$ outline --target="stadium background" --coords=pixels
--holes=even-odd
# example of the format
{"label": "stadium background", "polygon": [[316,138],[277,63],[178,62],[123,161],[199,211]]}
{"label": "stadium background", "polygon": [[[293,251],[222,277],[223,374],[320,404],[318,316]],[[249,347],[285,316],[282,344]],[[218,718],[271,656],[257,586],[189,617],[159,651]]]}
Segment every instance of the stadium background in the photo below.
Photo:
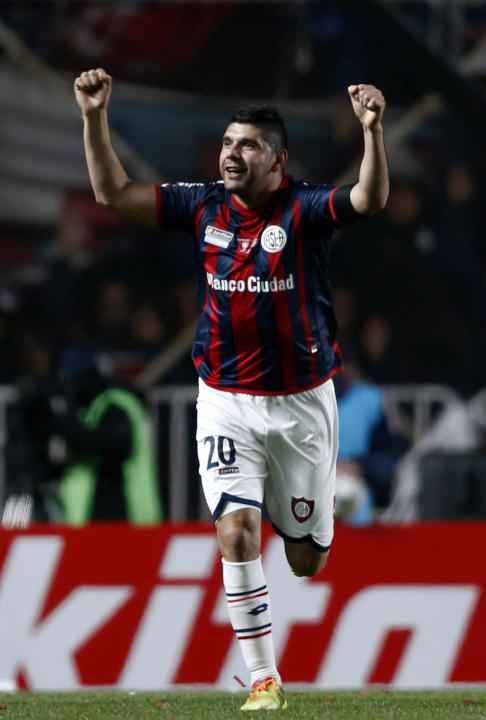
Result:
{"label": "stadium background", "polygon": [[[193,284],[193,258],[184,239],[121,225],[92,202],[81,142],[81,122],[72,95],[72,79],[85,68],[104,66],[116,79],[111,108],[115,144],[132,177],[150,181],[215,179],[221,130],[232,108],[252,101],[278,104],[288,123],[291,142],[290,171],[311,181],[352,181],[356,176],[362,138],[347,101],[346,85],[367,80],[382,88],[387,99],[386,132],[392,182],[391,198],[384,214],[337,236],[331,268],[342,347],[352,353],[371,382],[401,389],[395,397],[403,400],[400,419],[411,441],[419,440],[438,411],[460,399],[470,402],[486,384],[485,186],[484,143],[486,12],[481,2],[356,2],[63,2],[3,2],[0,8],[0,86],[2,90],[0,189],[0,382],[2,386],[2,501],[9,494],[5,448],[15,435],[6,409],[21,387],[43,386],[67,371],[75,374],[89,354],[113,376],[138,382],[147,394],[157,432],[163,498],[173,517],[197,517],[204,512],[202,499],[193,504],[169,485],[178,476],[187,477],[188,493],[197,493],[192,444],[191,388],[186,390],[187,406],[175,407],[172,386],[196,381],[187,350],[197,310]],[[424,395],[417,386],[435,385],[417,426],[417,404]],[[483,426],[482,395],[474,405],[475,425]],[[160,369],[143,373],[149,361],[164,352]],[[482,429],[469,445],[482,447]],[[165,392],[153,393],[153,386],[165,385]]]}
{"label": "stadium background", "polygon": [[[352,82],[371,81],[382,89],[387,99],[386,132],[392,182],[391,198],[384,214],[337,236],[332,261],[332,277],[342,345],[373,383],[402,389],[401,421],[411,441],[420,439],[437,412],[454,400],[470,401],[486,384],[486,333],[484,133],[486,12],[481,2],[358,2],[65,2],[3,2],[0,8],[2,115],[2,161],[0,167],[0,382],[2,386],[2,498],[9,496],[5,449],[14,434],[6,409],[20,389],[43,386],[67,371],[75,375],[89,354],[112,376],[138,382],[151,409],[157,433],[163,499],[173,517],[200,517],[204,502],[189,503],[183,493],[197,493],[192,445],[191,388],[183,407],[174,407],[174,385],[195,383],[188,347],[197,310],[193,284],[193,258],[184,239],[121,225],[92,202],[81,142],[81,122],[72,95],[72,79],[85,68],[104,66],[116,80],[111,109],[115,144],[131,176],[148,181],[215,179],[221,130],[232,108],[251,101],[278,104],[290,128],[291,172],[310,181],[354,181],[360,154],[361,132],[350,110],[345,87]],[[417,386],[435,385],[421,423],[413,419],[421,393]],[[188,490],[171,497],[171,481],[179,474],[188,477]],[[482,428],[482,395],[474,405],[475,418]],[[162,352],[161,368],[142,372]],[[472,446],[482,445],[481,431]]]}
{"label": "stadium background", "polygon": [[[207,520],[198,482],[193,441],[195,378],[188,352],[197,309],[193,285],[194,263],[185,238],[123,225],[93,203],[82,149],[82,126],[71,83],[83,69],[104,66],[116,81],[110,111],[115,145],[132,178],[151,181],[215,180],[221,132],[233,107],[250,102],[270,102],[280,108],[290,131],[291,172],[314,182],[354,181],[361,152],[360,129],[348,105],[347,84],[373,81],[387,96],[386,135],[392,182],[388,208],[380,215],[336,236],[332,261],[332,278],[343,350],[373,384],[385,388],[388,416],[409,442],[393,500],[382,519],[395,524],[361,529],[338,526],[336,548],[326,577],[300,582],[287,576],[280,548],[266,527],[264,540],[270,582],[292,601],[275,608],[279,655],[289,682],[354,685],[443,686],[452,683],[485,683],[484,630],[484,523],[395,525],[408,520],[485,519],[486,255],[485,149],[486,9],[480,0],[367,0],[187,2],[3,1],[0,5],[0,509],[4,527],[0,534],[0,689],[19,687],[66,689],[95,684],[155,688],[195,682],[229,687],[239,661],[219,598],[221,569],[210,524],[163,524],[149,529],[91,525],[80,531],[62,527],[58,497],[59,443],[45,432],[44,421],[53,396],[93,361],[110,377],[134,385],[147,407],[156,441],[161,493],[167,520]],[[211,639],[215,646],[210,661],[200,664],[200,646]],[[356,653],[356,616],[365,633]],[[172,654],[152,638],[170,637]]]}

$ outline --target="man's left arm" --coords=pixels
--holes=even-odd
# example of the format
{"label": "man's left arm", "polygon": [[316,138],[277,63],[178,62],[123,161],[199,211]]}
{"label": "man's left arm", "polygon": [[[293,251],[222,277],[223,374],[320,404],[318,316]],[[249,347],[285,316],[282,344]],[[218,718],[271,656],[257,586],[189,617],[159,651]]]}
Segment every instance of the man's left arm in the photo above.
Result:
{"label": "man's left arm", "polygon": [[372,85],[361,84],[348,86],[348,91],[354,111],[363,128],[364,138],[364,152],[360,168],[359,179],[351,190],[350,196],[351,204],[358,213],[366,215],[375,213],[384,208],[388,197],[389,187],[388,168],[383,136],[382,118],[385,107],[385,100],[381,91]]}

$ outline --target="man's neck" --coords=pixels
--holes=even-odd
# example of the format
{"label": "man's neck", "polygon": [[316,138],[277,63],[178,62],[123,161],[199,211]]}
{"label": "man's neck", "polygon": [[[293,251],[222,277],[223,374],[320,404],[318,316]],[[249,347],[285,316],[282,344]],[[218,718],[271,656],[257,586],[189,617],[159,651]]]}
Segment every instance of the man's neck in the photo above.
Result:
{"label": "man's neck", "polygon": [[247,196],[243,194],[240,194],[233,192],[233,197],[235,197],[238,203],[245,208],[249,210],[255,210],[268,204],[277,191],[277,189],[262,193],[255,196]]}
{"label": "man's neck", "polygon": [[246,194],[244,192],[241,194],[237,192],[232,193],[233,197],[236,198],[237,202],[245,208],[249,210],[256,210],[269,204],[281,186],[284,175],[283,174],[273,186],[254,195]]}

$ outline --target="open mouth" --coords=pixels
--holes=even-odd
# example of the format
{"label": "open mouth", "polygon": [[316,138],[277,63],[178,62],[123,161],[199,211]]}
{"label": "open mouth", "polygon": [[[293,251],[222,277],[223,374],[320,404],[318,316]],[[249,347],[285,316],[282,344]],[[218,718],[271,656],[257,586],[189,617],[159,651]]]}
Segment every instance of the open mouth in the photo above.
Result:
{"label": "open mouth", "polygon": [[245,173],[245,169],[233,166],[227,166],[225,169],[226,174],[230,177],[233,178],[239,177]]}

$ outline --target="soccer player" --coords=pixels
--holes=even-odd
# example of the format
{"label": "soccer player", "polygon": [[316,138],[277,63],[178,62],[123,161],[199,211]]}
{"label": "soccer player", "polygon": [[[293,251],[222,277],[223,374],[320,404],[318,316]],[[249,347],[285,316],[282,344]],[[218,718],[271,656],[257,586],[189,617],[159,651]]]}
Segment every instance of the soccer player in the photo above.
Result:
{"label": "soccer player", "polygon": [[275,530],[282,536],[289,565],[296,575],[312,576],[324,569],[332,540],[338,424],[332,376],[342,368],[328,276],[330,241],[335,228],[383,209],[388,195],[388,175],[381,122],[385,104],[382,93],[372,85],[351,85],[348,89],[351,104],[364,132],[364,151],[357,183],[347,186],[309,185],[284,173],[288,155],[285,126],[277,110],[265,106],[242,109],[233,114],[223,136],[220,157],[221,180],[209,184],[182,183],[159,186],[129,180],[111,144],[107,111],[113,80],[102,68],[83,72],[74,82],[75,95],[84,119],[84,141],[89,172],[96,200],[129,220],[190,233],[199,258],[198,294],[202,310],[192,354],[199,378],[197,443],[203,489],[216,525],[230,619],[251,677],[252,692],[241,710],[278,709],[287,707],[272,643],[270,601],[261,562],[261,512],[264,499]]}

